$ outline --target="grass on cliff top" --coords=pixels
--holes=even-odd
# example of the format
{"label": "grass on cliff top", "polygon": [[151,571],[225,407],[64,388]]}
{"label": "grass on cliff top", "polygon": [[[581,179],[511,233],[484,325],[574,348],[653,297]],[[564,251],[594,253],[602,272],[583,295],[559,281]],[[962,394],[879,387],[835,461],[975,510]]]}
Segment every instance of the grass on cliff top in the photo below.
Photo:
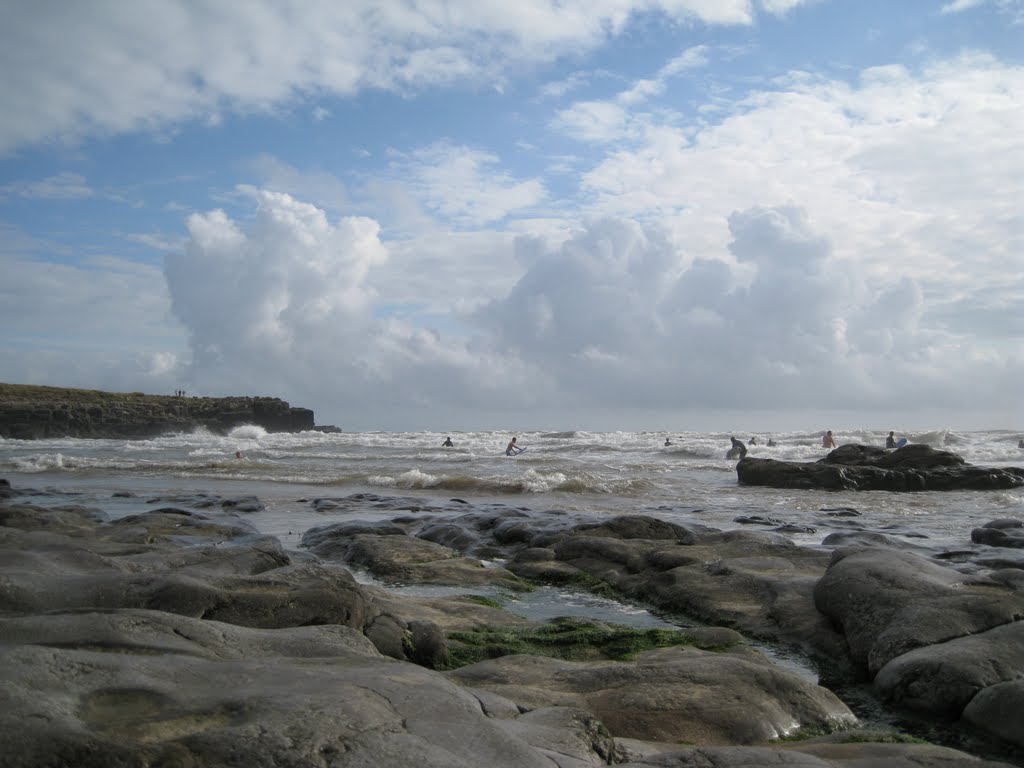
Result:
{"label": "grass on cliff top", "polygon": [[125,393],[118,393],[94,390],[33,385],[24,385],[0,383],[0,401],[11,403],[51,403],[57,400],[64,402],[96,403],[131,400],[163,399],[172,399],[174,395],[150,395],[139,392]]}
{"label": "grass on cliff top", "polygon": [[644,651],[656,648],[694,644],[693,638],[683,631],[663,628],[638,628],[621,625],[600,623],[576,617],[559,617],[540,627],[516,628],[483,626],[470,631],[449,632],[449,667],[454,669],[481,661],[509,655],[522,654],[551,657],[573,661],[596,660],[627,660]]}
{"label": "grass on cliff top", "polygon": [[[8,384],[0,382],[0,403],[11,405],[51,405],[55,403],[74,405],[98,405],[124,403],[140,403],[165,404],[169,401],[203,403],[236,399],[203,397],[187,394],[184,398],[171,394],[148,394],[140,392],[129,392],[123,393],[94,390],[33,385]],[[276,398],[254,397],[253,399],[278,399]]]}

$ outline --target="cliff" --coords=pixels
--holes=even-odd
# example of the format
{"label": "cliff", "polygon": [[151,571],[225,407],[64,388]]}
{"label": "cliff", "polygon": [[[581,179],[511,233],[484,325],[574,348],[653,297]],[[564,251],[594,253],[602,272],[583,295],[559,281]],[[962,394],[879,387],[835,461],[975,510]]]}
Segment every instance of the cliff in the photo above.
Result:
{"label": "cliff", "polygon": [[171,432],[189,431],[198,427],[204,427],[220,434],[240,425],[253,424],[272,432],[294,432],[306,430],[337,431],[334,427],[314,427],[314,411],[304,408],[292,407],[282,399],[267,397],[231,397],[217,398],[124,393],[0,383],[0,438],[32,439],[60,437],[97,438],[148,438]]}

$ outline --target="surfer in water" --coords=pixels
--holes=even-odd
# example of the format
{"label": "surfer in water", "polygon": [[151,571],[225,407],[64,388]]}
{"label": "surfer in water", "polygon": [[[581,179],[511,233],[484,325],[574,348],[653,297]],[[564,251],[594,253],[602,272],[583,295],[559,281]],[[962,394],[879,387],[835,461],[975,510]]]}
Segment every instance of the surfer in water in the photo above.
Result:
{"label": "surfer in water", "polygon": [[836,444],[833,437],[831,430],[829,430],[823,435],[822,442],[822,447],[832,449],[836,448]]}
{"label": "surfer in water", "polygon": [[670,446],[673,445],[670,439],[668,438],[666,438],[664,445],[666,446]]}
{"label": "surfer in water", "polygon": [[442,447],[453,447],[453,443],[450,437],[451,436],[447,436],[445,440],[442,444]]}
{"label": "surfer in water", "polygon": [[896,440],[894,436],[894,432],[890,431],[885,441],[885,449],[896,449]]}
{"label": "surfer in water", "polygon": [[514,456],[522,452],[523,449],[518,448],[517,444],[517,438],[513,437],[506,447],[505,454],[507,456]]}
{"label": "surfer in water", "polygon": [[726,456],[727,459],[741,459],[745,457],[747,453],[747,448],[742,441],[737,440],[734,436],[730,437],[732,447],[731,447]]}

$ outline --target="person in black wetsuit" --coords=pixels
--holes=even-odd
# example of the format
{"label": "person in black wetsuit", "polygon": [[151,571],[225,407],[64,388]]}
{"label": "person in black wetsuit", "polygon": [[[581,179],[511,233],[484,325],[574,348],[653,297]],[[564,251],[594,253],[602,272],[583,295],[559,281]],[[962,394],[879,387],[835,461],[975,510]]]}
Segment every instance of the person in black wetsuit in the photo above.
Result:
{"label": "person in black wetsuit", "polygon": [[725,457],[728,459],[741,459],[745,457],[747,453],[746,445],[732,436],[730,438],[732,446]]}

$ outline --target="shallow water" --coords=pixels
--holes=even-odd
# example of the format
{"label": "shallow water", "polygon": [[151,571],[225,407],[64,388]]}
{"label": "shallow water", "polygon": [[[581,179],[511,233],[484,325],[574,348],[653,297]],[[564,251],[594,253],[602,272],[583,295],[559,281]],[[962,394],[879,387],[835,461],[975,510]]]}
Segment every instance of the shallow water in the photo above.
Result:
{"label": "shallow water", "polygon": [[[221,437],[204,431],[136,441],[62,439],[35,441],[0,440],[0,475],[19,485],[111,494],[122,489],[142,495],[204,490],[226,495],[258,495],[267,509],[252,519],[263,531],[286,538],[324,520],[298,500],[366,492],[420,497],[436,503],[459,497],[475,504],[488,503],[609,515],[643,513],[678,522],[734,528],[737,516],[762,516],[814,530],[791,534],[799,544],[816,545],[830,532],[849,529],[852,521],[822,513],[822,509],[852,507],[861,513],[854,524],[865,529],[926,540],[936,548],[956,548],[969,542],[970,529],[996,518],[1024,515],[1024,492],[917,493],[796,491],[738,486],[733,462],[723,458],[730,442],[728,433],[585,432],[520,433],[519,442],[530,450],[512,459],[502,453],[510,435],[498,431],[452,433],[455,448],[441,448],[445,434],[428,432],[399,433],[271,434],[250,425]],[[946,429],[910,436],[913,441],[956,452],[972,463],[990,466],[1024,465],[1024,452],[1016,446],[1022,434],[1006,431],[954,433]],[[823,457],[819,433],[773,434],[778,446],[751,445],[750,455],[805,461]],[[883,445],[885,432],[836,433],[839,441]],[[374,516],[368,508],[359,515]]]}

